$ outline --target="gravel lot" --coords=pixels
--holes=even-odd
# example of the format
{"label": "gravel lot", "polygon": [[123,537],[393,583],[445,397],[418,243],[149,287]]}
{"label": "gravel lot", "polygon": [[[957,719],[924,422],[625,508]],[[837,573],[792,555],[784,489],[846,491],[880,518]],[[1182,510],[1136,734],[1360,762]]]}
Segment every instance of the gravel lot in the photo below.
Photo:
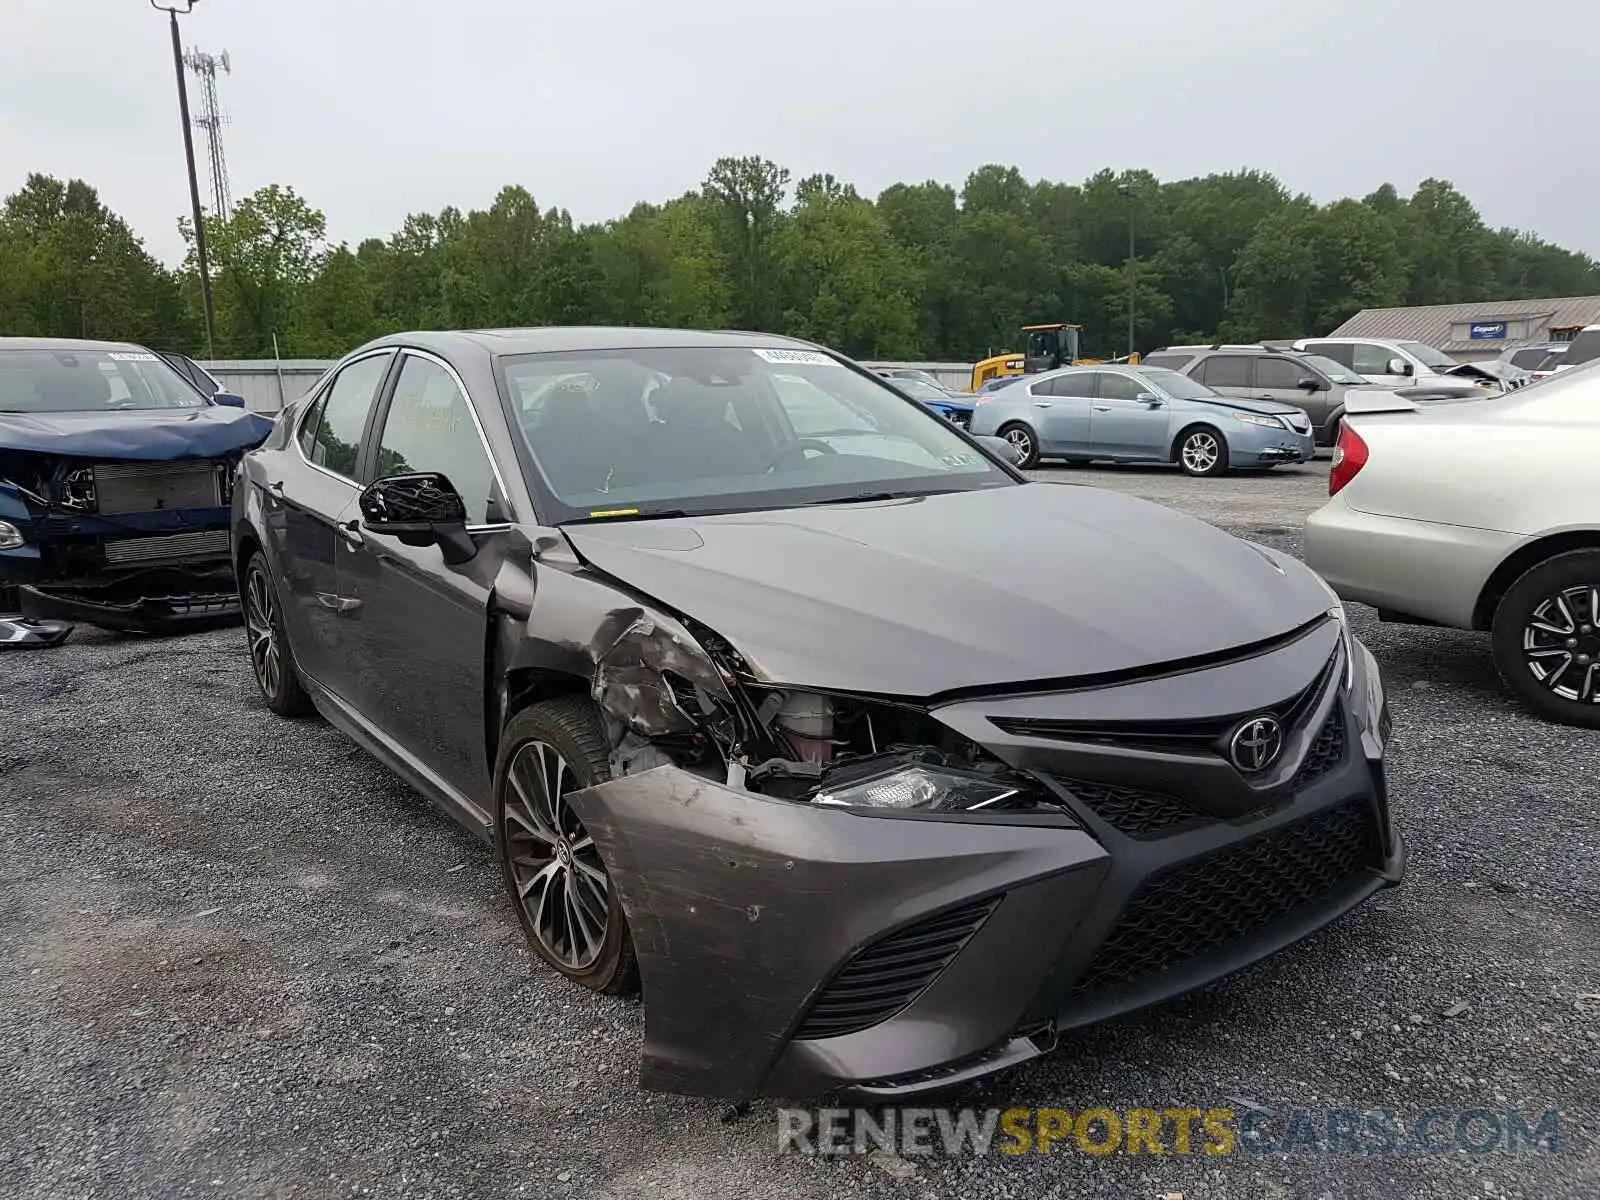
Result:
{"label": "gravel lot", "polygon": [[[838,1196],[1102,1197],[1593,1197],[1600,1174],[1600,998],[1600,737],[1534,722],[1502,693],[1481,636],[1380,625],[1362,609],[1353,619],[1385,670],[1396,716],[1392,792],[1411,850],[1409,881],[1307,943],[1208,992],[1079,1036],[1051,1058],[967,1094],[975,1106],[1321,1108],[1563,1110],[1558,1153],[1531,1157],[1444,1155],[1404,1158],[1038,1156],[898,1161],[780,1157],[770,1105],[725,1126],[714,1104],[639,1092],[633,1074],[642,1023],[638,1003],[582,993],[532,965],[488,852],[321,721],[281,722],[257,701],[237,631],[156,641],[79,631],[65,648],[0,660],[0,1196],[504,1196],[828,1198]],[[1300,521],[1325,495],[1326,463],[1259,476],[1195,482],[1166,469],[1040,470],[1038,478],[1116,488],[1187,510],[1243,535],[1297,552]]]}

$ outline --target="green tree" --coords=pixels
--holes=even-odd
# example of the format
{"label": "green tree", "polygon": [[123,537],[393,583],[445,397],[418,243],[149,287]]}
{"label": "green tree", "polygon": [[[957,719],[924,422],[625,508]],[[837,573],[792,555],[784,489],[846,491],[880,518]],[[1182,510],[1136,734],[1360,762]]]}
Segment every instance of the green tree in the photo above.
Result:
{"label": "green tree", "polygon": [[778,331],[782,301],[774,261],[773,243],[783,218],[782,209],[790,176],[788,171],[767,160],[755,156],[718,159],[709,173],[702,189],[715,214],[719,249],[730,275],[732,320],[742,329]]}

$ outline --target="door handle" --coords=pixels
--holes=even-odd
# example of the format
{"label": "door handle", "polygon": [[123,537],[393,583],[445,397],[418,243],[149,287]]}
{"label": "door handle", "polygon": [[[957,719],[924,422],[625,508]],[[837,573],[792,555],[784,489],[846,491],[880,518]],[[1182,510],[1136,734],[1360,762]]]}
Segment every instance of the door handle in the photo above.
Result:
{"label": "door handle", "polygon": [[361,548],[364,544],[364,538],[360,531],[359,521],[354,520],[337,525],[340,534],[352,549]]}
{"label": "door handle", "polygon": [[1103,412],[1107,412],[1111,411],[1111,406],[1094,405],[1093,407],[1094,411]]}
{"label": "door handle", "polygon": [[1042,409],[1047,409],[1053,406],[1050,402],[1036,401],[1034,403],[1034,407]]}

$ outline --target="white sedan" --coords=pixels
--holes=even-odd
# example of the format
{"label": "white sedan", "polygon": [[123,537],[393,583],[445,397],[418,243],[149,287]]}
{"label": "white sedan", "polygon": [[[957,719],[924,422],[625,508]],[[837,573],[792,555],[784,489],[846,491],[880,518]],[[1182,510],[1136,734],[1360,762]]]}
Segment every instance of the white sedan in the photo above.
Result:
{"label": "white sedan", "polygon": [[1600,729],[1600,361],[1510,393],[1477,399],[1417,403],[1395,394],[1375,393],[1352,399],[1334,455],[1329,502],[1307,519],[1304,558],[1342,597],[1375,606],[1384,619],[1490,632],[1493,656],[1506,685],[1533,710],[1549,720]]}

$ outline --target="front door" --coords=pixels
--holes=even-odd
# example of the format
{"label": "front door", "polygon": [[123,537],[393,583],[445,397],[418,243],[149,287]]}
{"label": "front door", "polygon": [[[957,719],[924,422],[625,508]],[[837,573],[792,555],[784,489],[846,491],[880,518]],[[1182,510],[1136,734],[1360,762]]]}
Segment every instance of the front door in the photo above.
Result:
{"label": "front door", "polygon": [[1154,401],[1138,399],[1142,395],[1155,396],[1149,387],[1134,376],[1111,372],[1096,372],[1097,389],[1092,405],[1092,436],[1096,454],[1109,456],[1165,459],[1169,453],[1168,436],[1170,413],[1167,403],[1158,398]]}
{"label": "front door", "polygon": [[341,609],[336,572],[340,522],[348,519],[358,496],[358,451],[373,405],[394,355],[386,351],[347,363],[312,402],[294,438],[266,462],[268,479],[263,502],[269,561],[276,567],[285,624],[301,672],[335,693]]}
{"label": "front door", "polygon": [[[1254,386],[1250,394],[1253,399],[1276,402],[1301,408],[1307,413],[1314,426],[1320,428],[1327,419],[1332,392],[1330,382],[1302,363],[1279,356],[1262,356],[1255,360]],[[1315,384],[1315,388],[1300,386],[1306,381]]]}
{"label": "front door", "polygon": [[337,560],[339,591],[348,610],[341,627],[354,707],[396,747],[468,805],[468,815],[487,821],[492,777],[485,747],[485,659],[489,598],[500,559],[488,548],[506,516],[487,449],[457,376],[441,359],[405,351],[390,399],[378,420],[372,479],[421,471],[443,473],[463,497],[479,555],[463,565],[446,564],[438,546],[409,547],[392,536],[373,532],[353,517],[341,532],[344,543]]}

